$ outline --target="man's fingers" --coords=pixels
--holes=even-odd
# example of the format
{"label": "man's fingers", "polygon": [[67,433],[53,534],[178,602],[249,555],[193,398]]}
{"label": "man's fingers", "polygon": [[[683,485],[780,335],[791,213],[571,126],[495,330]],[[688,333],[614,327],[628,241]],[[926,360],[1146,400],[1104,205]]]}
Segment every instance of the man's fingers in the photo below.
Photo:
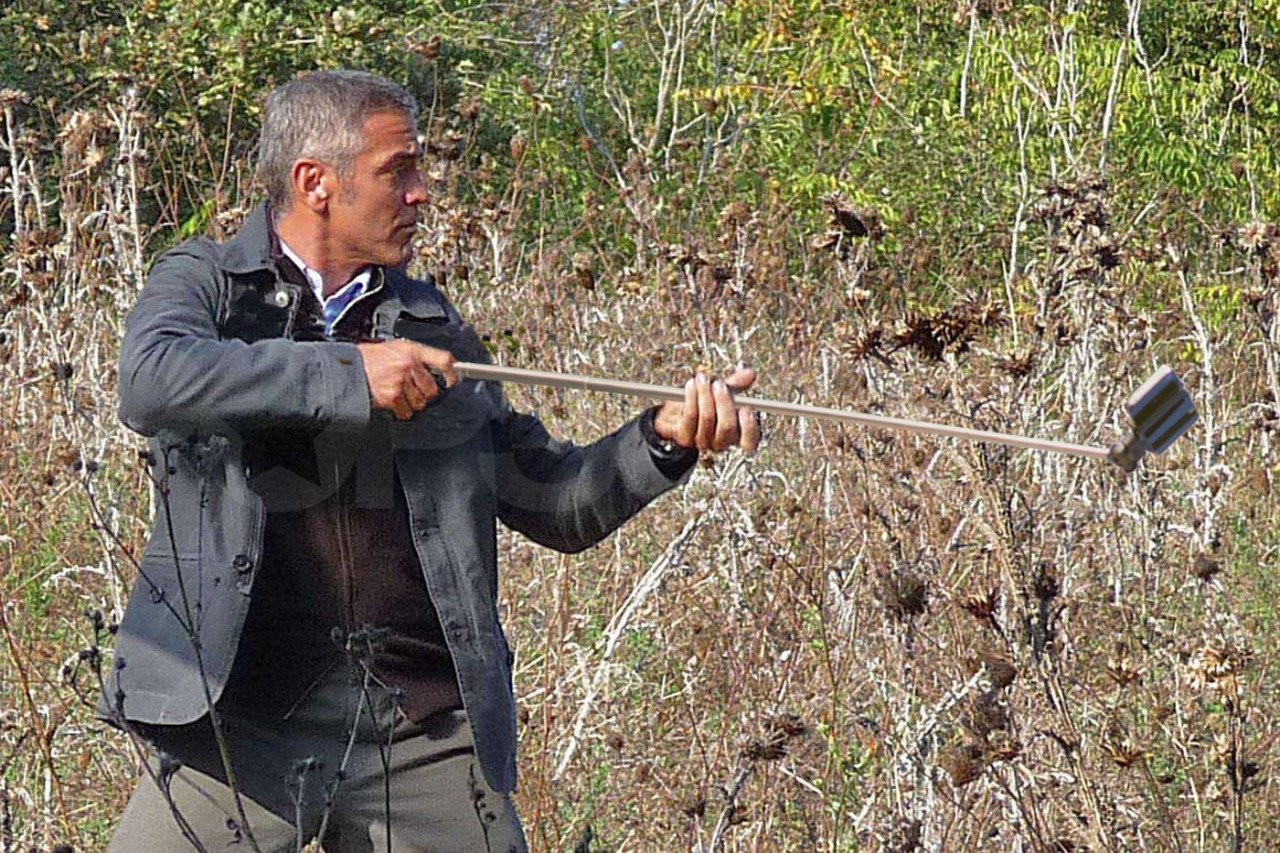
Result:
{"label": "man's fingers", "polygon": [[681,417],[677,429],[676,441],[681,447],[691,448],[695,446],[697,429],[697,392],[694,379],[689,379],[684,386],[684,399]]}
{"label": "man's fingers", "polygon": [[[406,380],[402,387],[402,397],[412,411],[417,412],[425,409],[432,397],[419,385],[415,377],[411,374]],[[432,392],[437,393],[434,388],[432,386]]]}
{"label": "man's fingers", "polygon": [[724,381],[717,379],[712,386],[715,405],[715,429],[712,449],[718,452],[724,451],[738,442],[740,435],[739,422],[736,414],[732,395]]}
{"label": "man's fingers", "polygon": [[415,398],[422,397],[421,404],[415,403],[415,408],[419,410],[439,395],[440,391],[435,379],[421,364],[414,363],[408,373],[405,382],[406,393],[412,388]]}
{"label": "man's fingers", "polygon": [[742,449],[749,454],[754,454],[759,446],[761,435],[761,428],[758,415],[747,405],[738,409],[737,416],[741,436],[740,440]]}
{"label": "man's fingers", "polygon": [[434,372],[443,376],[447,387],[451,388],[459,384],[461,380],[454,366],[456,360],[452,353],[429,346],[419,345],[418,355],[421,362]]}
{"label": "man's fingers", "polygon": [[730,390],[736,393],[746,390],[755,382],[757,375],[752,368],[739,368],[730,376],[724,380]]}
{"label": "man's fingers", "polygon": [[712,450],[715,439],[716,411],[710,379],[706,374],[698,373],[696,377],[697,407],[697,434],[696,445],[699,450]]}

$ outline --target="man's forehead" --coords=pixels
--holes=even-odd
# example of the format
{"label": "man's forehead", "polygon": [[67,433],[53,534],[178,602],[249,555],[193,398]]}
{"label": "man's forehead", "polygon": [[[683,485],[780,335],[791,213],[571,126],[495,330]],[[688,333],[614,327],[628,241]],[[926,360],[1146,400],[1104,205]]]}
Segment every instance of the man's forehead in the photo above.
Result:
{"label": "man's forehead", "polygon": [[363,131],[368,147],[378,152],[393,154],[402,151],[416,155],[420,153],[422,146],[422,137],[408,115],[394,112],[383,112],[370,115],[365,119]]}

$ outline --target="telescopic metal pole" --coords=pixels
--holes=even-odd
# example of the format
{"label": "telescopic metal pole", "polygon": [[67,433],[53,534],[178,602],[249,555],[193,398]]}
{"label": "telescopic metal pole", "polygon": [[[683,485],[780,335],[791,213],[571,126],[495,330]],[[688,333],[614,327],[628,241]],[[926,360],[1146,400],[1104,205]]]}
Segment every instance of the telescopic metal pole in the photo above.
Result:
{"label": "telescopic metal pole", "polygon": [[[1104,448],[910,420],[829,408],[761,399],[744,396],[735,396],[736,405],[750,407],[756,411],[782,415],[803,417],[924,434],[937,435],[1006,445],[1016,447],[1104,460],[1110,459],[1109,451]],[[665,401],[684,401],[684,389],[649,384],[542,371],[465,362],[456,362],[453,367],[460,376],[471,379],[512,382],[520,384],[602,392]]]}

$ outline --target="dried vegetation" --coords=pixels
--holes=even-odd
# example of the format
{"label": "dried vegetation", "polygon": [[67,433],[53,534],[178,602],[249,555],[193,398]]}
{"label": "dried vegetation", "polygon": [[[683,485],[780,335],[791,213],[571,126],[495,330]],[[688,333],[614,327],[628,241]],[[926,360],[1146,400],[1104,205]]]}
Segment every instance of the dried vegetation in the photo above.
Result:
{"label": "dried vegetation", "polygon": [[[421,234],[419,269],[433,271],[507,364],[675,383],[694,365],[754,365],[762,395],[1101,445],[1116,436],[1123,399],[1158,363],[1175,363],[1195,396],[1203,422],[1172,451],[1129,478],[1099,463],[911,436],[770,419],[764,451],[750,461],[733,452],[704,462],[690,482],[589,554],[561,557],[503,533],[504,613],[516,649],[522,759],[521,809],[536,849],[1260,849],[1280,833],[1277,786],[1276,495],[1280,382],[1280,235],[1266,219],[1205,222],[1204,205],[1168,188],[1125,188],[1085,166],[1025,185],[1012,222],[983,255],[912,225],[912,215],[830,194],[805,218],[782,193],[746,205],[716,153],[700,196],[659,197],[662,147],[609,166],[585,122],[582,146],[618,194],[586,201],[569,237],[538,238],[538,204],[562,180],[527,161],[524,137],[511,139],[512,173],[488,180],[474,131],[482,105],[463,100],[427,126],[435,200]],[[98,642],[120,616],[150,512],[139,441],[114,419],[115,359],[123,324],[151,252],[174,231],[171,175],[153,164],[146,105],[126,99],[64,114],[50,127],[19,91],[0,92],[0,215],[8,242],[0,276],[0,554],[4,595],[0,664],[0,835],[5,849],[102,846],[133,784],[138,763],[126,739],[94,722],[83,701]],[[631,401],[512,389],[517,404],[540,411],[555,433],[590,441],[637,410]],[[207,230],[226,235],[246,211],[252,188],[234,171],[220,184]],[[1010,4],[977,3],[957,20],[985,27]],[[717,223],[709,234],[672,225],[692,209]],[[440,40],[422,43],[424,62],[439,62]]]}

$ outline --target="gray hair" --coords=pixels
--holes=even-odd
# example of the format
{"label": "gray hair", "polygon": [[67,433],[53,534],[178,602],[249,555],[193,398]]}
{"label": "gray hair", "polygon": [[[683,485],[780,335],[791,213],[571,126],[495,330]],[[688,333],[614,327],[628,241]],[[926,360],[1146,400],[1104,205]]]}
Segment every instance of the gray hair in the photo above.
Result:
{"label": "gray hair", "polygon": [[414,98],[400,86],[368,72],[349,70],[314,71],[277,87],[266,99],[266,113],[259,139],[258,156],[258,173],[273,207],[279,212],[287,210],[291,204],[293,167],[297,160],[306,158],[321,161],[345,176],[349,174],[354,159],[364,147],[363,126],[367,118],[377,113],[398,112],[406,113],[414,124],[417,120],[418,107]]}

